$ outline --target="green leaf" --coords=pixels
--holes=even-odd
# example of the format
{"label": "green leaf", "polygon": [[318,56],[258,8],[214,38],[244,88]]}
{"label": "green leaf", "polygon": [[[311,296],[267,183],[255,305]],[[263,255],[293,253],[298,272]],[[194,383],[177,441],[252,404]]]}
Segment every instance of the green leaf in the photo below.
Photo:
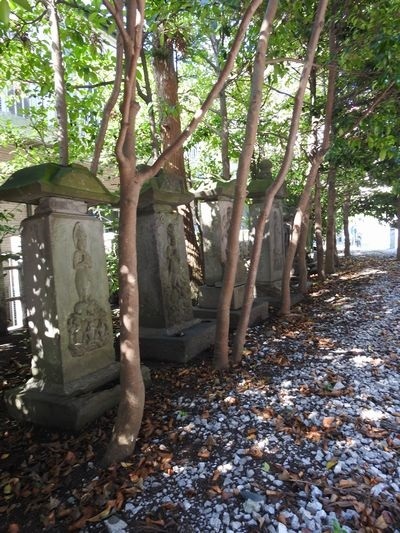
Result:
{"label": "green leaf", "polygon": [[19,6],[26,10],[31,10],[31,7],[28,1],[26,0],[13,0],[10,2],[12,6],[14,4]]}
{"label": "green leaf", "polygon": [[9,23],[10,8],[9,4],[7,0],[0,0],[0,22],[4,24],[4,25],[8,27]]}
{"label": "green leaf", "polygon": [[270,470],[270,465],[266,462],[264,462],[262,466],[262,470],[265,472],[269,472]]}

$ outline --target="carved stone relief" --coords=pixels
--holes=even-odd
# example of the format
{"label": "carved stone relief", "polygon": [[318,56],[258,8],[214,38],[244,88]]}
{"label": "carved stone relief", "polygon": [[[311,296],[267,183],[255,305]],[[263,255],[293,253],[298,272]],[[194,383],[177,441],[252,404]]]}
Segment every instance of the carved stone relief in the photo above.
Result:
{"label": "carved stone relief", "polygon": [[107,319],[107,313],[91,295],[91,280],[92,258],[87,248],[87,234],[82,224],[78,221],[73,228],[73,239],[75,250],[73,256],[73,267],[75,271],[75,285],[78,296],[78,301],[74,306],[74,312],[69,315],[67,323],[69,338],[69,349],[73,357],[82,356],[88,352],[102,347],[109,339],[111,335]]}

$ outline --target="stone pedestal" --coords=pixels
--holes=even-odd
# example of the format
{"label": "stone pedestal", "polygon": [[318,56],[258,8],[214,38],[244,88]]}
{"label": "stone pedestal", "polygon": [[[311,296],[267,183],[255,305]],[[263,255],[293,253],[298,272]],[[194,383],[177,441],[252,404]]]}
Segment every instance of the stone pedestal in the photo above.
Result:
{"label": "stone pedestal", "polygon": [[[265,225],[260,261],[257,274],[256,283],[256,291],[257,297],[263,298],[267,298],[272,305],[281,300],[281,288],[285,255],[284,221],[283,212],[283,204],[284,190],[280,189],[274,200],[269,219]],[[260,163],[252,177],[249,187],[249,196],[252,200],[249,210],[251,225],[254,229],[257,220],[262,210],[266,188],[272,183],[271,168],[269,161],[263,159]]]}
{"label": "stone pedestal", "polygon": [[190,201],[193,197],[183,190],[181,180],[161,175],[152,179],[142,192],[138,212],[137,246],[138,254],[138,274],[140,305],[140,346],[142,358],[149,359],[182,362],[186,362],[211,346],[214,342],[215,324],[209,321],[204,322],[194,317],[191,300],[189,273],[186,255],[183,220],[176,207]]}
{"label": "stone pedestal", "polygon": [[[87,215],[87,204],[83,201],[49,196],[41,198],[35,214],[22,222],[22,242],[24,294],[32,347],[32,377],[24,386],[8,391],[5,397],[8,410],[14,417],[47,426],[68,430],[78,430],[116,404],[119,398],[119,365],[115,359],[111,314],[108,301],[108,290],[102,224],[97,218]],[[95,180],[93,185],[97,187],[96,177],[85,175],[86,179]],[[30,197],[31,202],[38,199]],[[85,193],[90,197],[90,190]]]}
{"label": "stone pedestal", "polygon": [[[205,284],[199,288],[199,296],[198,305],[194,309],[195,316],[201,318],[216,318],[218,305],[220,296],[226,256],[228,233],[232,209],[235,185],[235,180],[201,189],[195,193],[199,201],[199,211],[202,236],[204,263],[204,278]],[[239,319],[244,297],[246,271],[243,259],[239,257],[237,270],[236,281],[233,292],[230,309],[230,328],[236,328]],[[250,320],[250,324],[266,319],[268,315],[268,303],[258,301],[253,303],[253,308]]]}

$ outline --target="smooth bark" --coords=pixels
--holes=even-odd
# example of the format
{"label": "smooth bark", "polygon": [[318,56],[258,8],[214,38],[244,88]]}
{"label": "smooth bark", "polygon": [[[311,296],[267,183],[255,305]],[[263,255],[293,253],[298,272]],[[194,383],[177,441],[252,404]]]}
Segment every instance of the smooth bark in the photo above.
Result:
{"label": "smooth bark", "polygon": [[337,169],[332,161],[329,166],[327,180],[328,193],[327,196],[327,216],[326,239],[325,268],[325,274],[329,275],[335,272],[335,251],[336,229],[336,219],[335,215],[336,205],[336,175]]}
{"label": "smooth bark", "polygon": [[396,258],[399,262],[400,260],[400,194],[397,198],[396,207],[397,205],[397,247]]}
{"label": "smooth bark", "polygon": [[69,161],[68,136],[68,119],[66,99],[65,74],[62,54],[61,49],[60,32],[58,15],[55,0],[42,0],[46,7],[50,24],[51,48],[51,57],[54,75],[55,103],[58,127],[59,160],[61,165],[68,165]]}
{"label": "smooth bark", "polygon": [[299,292],[304,295],[308,293],[308,275],[307,252],[308,236],[309,232],[310,210],[310,202],[306,209],[303,218],[297,250],[298,266]]}
{"label": "smooth bark", "polygon": [[262,211],[256,223],[254,240],[248,276],[245,289],[245,295],[240,318],[234,342],[233,351],[233,360],[238,363],[241,359],[254,296],[254,291],[258,267],[260,259],[263,237],[265,225],[270,215],[274,198],[284,182],[293,160],[294,150],[305,93],[308,81],[313,64],[315,53],[324,22],[328,0],[320,0],[318,6],[303,68],[298,88],[295,97],[289,135],[283,160],[277,177],[273,184],[268,188],[266,192]]}
{"label": "smooth bark", "polygon": [[317,268],[317,272],[319,281],[323,281],[325,279],[324,260],[323,236],[322,233],[322,218],[321,195],[321,189],[320,172],[318,172],[316,177],[314,199],[314,222],[315,236],[316,248]]}
{"label": "smooth bark", "polygon": [[343,219],[344,243],[344,256],[348,259],[351,255],[351,246],[349,228],[350,204],[350,193],[347,191],[344,198],[342,211]]}
{"label": "smooth bark", "polygon": [[260,111],[262,100],[262,92],[264,80],[265,58],[272,27],[278,4],[278,0],[269,0],[262,23],[255,57],[252,77],[250,99],[246,123],[245,140],[240,156],[238,166],[233,206],[227,242],[227,252],[223,279],[217,314],[216,334],[214,352],[214,364],[216,368],[223,369],[229,367],[229,349],[228,345],[229,333],[230,306],[233,293],[237,270],[237,264],[239,256],[239,239],[242,217],[246,195],[247,180],[249,172],[256,139]]}
{"label": "smooth bark", "polygon": [[[100,127],[96,139],[94,152],[90,169],[95,174],[97,174],[100,159],[111,115],[120,95],[123,71],[123,60],[124,56],[123,49],[122,40],[119,32],[118,31],[116,42],[116,61],[115,76],[112,90],[108,100],[104,107]],[[118,0],[119,10],[122,8],[122,0]]]}
{"label": "smooth bark", "polygon": [[135,130],[136,118],[139,108],[136,99],[136,75],[142,40],[145,4],[142,0],[126,2],[126,29],[120,27],[124,24],[122,11],[117,4],[112,5],[106,0],[105,4],[113,16],[123,37],[125,61],[125,72],[120,131],[116,146],[116,155],[119,169],[120,183],[119,260],[119,284],[121,368],[120,380],[121,388],[121,395],[115,424],[110,441],[103,460],[104,465],[118,462],[133,452],[143,415],[145,392],[140,365],[139,338],[139,298],[137,276],[136,230],[137,218],[136,212],[140,193],[141,183],[135,176],[136,160],[135,145],[136,147]]}
{"label": "smooth bark", "polygon": [[306,182],[305,186],[301,195],[294,219],[289,246],[286,254],[282,280],[282,297],[280,313],[284,315],[289,314],[291,305],[290,284],[291,270],[293,265],[293,261],[298,243],[300,229],[303,222],[305,212],[310,201],[310,198],[315,185],[315,181],[319,172],[322,161],[330,145],[332,120],[335,100],[335,92],[337,73],[336,52],[336,39],[334,29],[334,22],[331,22],[329,44],[330,42],[330,56],[333,61],[329,70],[328,81],[327,97],[325,113],[325,120],[323,137],[320,149],[316,151],[313,156],[310,170]]}
{"label": "smooth bark", "polygon": [[121,115],[120,130],[116,146],[116,150],[121,182],[120,227],[119,237],[120,247],[120,282],[121,358],[121,397],[116,420],[110,442],[103,459],[103,464],[107,465],[118,461],[133,453],[143,414],[144,402],[144,389],[140,366],[139,339],[139,320],[138,316],[139,300],[137,278],[136,231],[137,218],[136,212],[141,186],[159,171],[175,150],[179,148],[195,129],[202,119],[223,86],[232,69],[247,28],[255,12],[262,0],[253,0],[245,12],[232,45],[225,67],[201,108],[184,131],[159,157],[152,166],[140,172],[136,172],[135,141],[135,123],[139,106],[136,101],[136,72],[140,51],[143,29],[145,4],[144,0],[126,1],[127,23],[125,27],[123,14],[116,5],[108,0],[102,1],[114,19],[122,37],[126,64]]}

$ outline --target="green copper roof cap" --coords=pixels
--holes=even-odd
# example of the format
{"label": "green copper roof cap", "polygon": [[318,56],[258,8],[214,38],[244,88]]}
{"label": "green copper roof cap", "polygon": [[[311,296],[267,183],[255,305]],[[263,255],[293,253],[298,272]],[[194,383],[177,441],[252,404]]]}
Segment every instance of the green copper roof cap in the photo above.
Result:
{"label": "green copper roof cap", "polygon": [[81,200],[93,205],[104,203],[117,203],[119,199],[110,193],[97,177],[84,166],[76,164],[65,166],[52,163],[46,163],[21,169],[12,174],[6,182],[0,186],[0,200],[21,203],[38,204],[40,199],[46,197],[61,197]]}

